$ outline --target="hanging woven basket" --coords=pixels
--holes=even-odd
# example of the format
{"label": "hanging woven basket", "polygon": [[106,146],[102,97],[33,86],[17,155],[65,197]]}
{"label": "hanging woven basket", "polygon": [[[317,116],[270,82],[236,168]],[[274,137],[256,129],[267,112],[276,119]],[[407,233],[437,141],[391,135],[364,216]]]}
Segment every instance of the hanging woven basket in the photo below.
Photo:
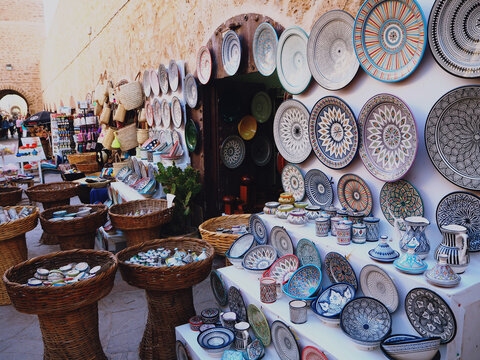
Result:
{"label": "hanging woven basket", "polygon": [[137,79],[141,76],[139,71],[134,81],[120,86],[117,91],[117,97],[120,103],[124,106],[127,111],[132,110],[138,108],[142,106],[144,101],[144,97],[142,84]]}

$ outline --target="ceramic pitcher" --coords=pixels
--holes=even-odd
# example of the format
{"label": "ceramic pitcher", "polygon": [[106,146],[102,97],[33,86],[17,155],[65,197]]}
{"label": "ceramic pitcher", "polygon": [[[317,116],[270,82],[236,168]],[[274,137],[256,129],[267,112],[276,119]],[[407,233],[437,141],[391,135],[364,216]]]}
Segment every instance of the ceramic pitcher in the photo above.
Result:
{"label": "ceramic pitcher", "polygon": [[402,236],[400,240],[400,249],[404,254],[408,250],[407,246],[414,238],[419,243],[415,250],[415,254],[422,260],[426,258],[430,250],[430,246],[429,241],[425,235],[425,231],[426,227],[430,224],[428,220],[423,217],[415,216],[413,217],[408,217],[401,221],[403,221],[406,227],[406,231]]}
{"label": "ceramic pitcher", "polygon": [[442,241],[435,251],[435,259],[438,261],[441,254],[447,255],[447,262],[456,273],[463,273],[469,263],[468,243],[467,228],[460,225],[451,224],[449,225],[443,225],[440,230],[443,237]]}

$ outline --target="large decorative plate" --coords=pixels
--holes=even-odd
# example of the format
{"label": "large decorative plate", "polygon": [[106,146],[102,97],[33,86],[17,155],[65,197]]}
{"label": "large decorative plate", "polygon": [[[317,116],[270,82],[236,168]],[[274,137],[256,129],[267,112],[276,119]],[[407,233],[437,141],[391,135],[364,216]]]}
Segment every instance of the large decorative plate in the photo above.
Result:
{"label": "large decorative plate", "polygon": [[328,359],[325,354],[316,348],[311,346],[308,346],[304,348],[302,352],[302,356],[301,360],[328,360]]}
{"label": "large decorative plate", "polygon": [[148,98],[149,97],[151,92],[150,77],[150,70],[146,69],[143,74],[143,81],[142,79],[143,90],[146,98]]}
{"label": "large decorative plate", "polygon": [[275,144],[281,154],[288,162],[295,163],[300,163],[307,159],[310,154],[312,147],[309,140],[308,125],[310,115],[306,107],[300,102],[296,100],[286,100],[278,108],[275,116],[273,128]]}
{"label": "large decorative plate", "polygon": [[[389,223],[393,226],[394,224],[395,218],[400,219],[405,219],[406,217],[417,216],[424,216],[424,210],[423,201],[417,189],[406,180],[398,180],[398,181],[384,184],[380,192],[380,203],[383,214]],[[401,221],[400,226],[400,230],[405,230],[405,225]]]}
{"label": "large decorative plate", "polygon": [[310,141],[314,152],[318,159],[325,165],[330,168],[339,169],[346,167],[353,159],[357,153],[359,138],[357,124],[353,113],[349,106],[340,98],[332,96],[328,96],[319,100],[313,107],[310,117],[308,129]]}
{"label": "large decorative plate", "polygon": [[480,39],[480,34],[478,30],[478,0],[436,0],[431,10],[428,25],[428,38],[431,51],[435,60],[447,71],[454,75],[466,78],[475,78],[480,76],[480,52],[478,46]]}
{"label": "large decorative plate", "polygon": [[170,86],[172,90],[173,91],[177,91],[179,84],[179,69],[177,64],[175,60],[170,60],[169,64],[168,73],[168,78]]}
{"label": "large decorative plate", "polygon": [[228,303],[228,293],[226,289],[225,285],[221,276],[216,270],[212,270],[210,274],[210,283],[212,290],[212,291],[217,302],[222,307],[227,305]]}
{"label": "large decorative plate", "polygon": [[269,95],[265,91],[261,91],[256,93],[252,99],[251,104],[251,113],[259,123],[265,123],[270,118],[272,111],[272,103]]}
{"label": "large decorative plate", "polygon": [[274,226],[271,230],[270,234],[269,239],[270,244],[277,250],[278,257],[282,257],[286,255],[294,254],[294,247],[291,238],[285,229],[285,228],[278,226]]}
{"label": "large decorative plate", "polygon": [[294,335],[287,325],[281,321],[277,320],[272,323],[271,330],[271,336],[273,344],[277,353],[281,360],[300,360],[300,351],[296,340]]}
{"label": "large decorative plate", "polygon": [[183,112],[182,105],[178,97],[174,96],[172,97],[171,108],[171,117],[175,128],[180,128],[182,124],[183,120]]}
{"label": "large decorative plate", "polygon": [[157,73],[153,68],[150,72],[150,84],[152,92],[154,96],[158,96],[160,92],[159,83],[159,79]]}
{"label": "large decorative plate", "polygon": [[389,94],[379,94],[368,100],[361,110],[358,119],[360,144],[359,153],[365,166],[370,173],[381,180],[391,182],[402,178],[409,170],[415,159],[418,145],[416,124],[413,116],[407,105],[401,99]]}
{"label": "large decorative plate", "polygon": [[315,80],[323,87],[329,90],[337,90],[346,86],[355,76],[359,67],[359,63],[356,56],[353,41],[353,36],[354,18],[346,12],[341,10],[334,10],[326,13],[319,18],[314,25],[310,33],[307,48],[307,57],[310,70]]}
{"label": "large decorative plate", "polygon": [[223,142],[221,146],[220,152],[220,156],[223,163],[227,168],[233,169],[239,167],[242,163],[245,157],[245,145],[243,140],[239,136],[233,135],[226,138]]}
{"label": "large decorative plate", "polygon": [[247,310],[249,322],[255,334],[262,342],[264,346],[268,346],[271,341],[271,337],[269,325],[267,320],[264,315],[262,311],[253,304],[249,304]]}
{"label": "large decorative plate", "polygon": [[300,201],[304,199],[305,193],[305,181],[300,169],[296,166],[292,164],[287,164],[283,169],[281,175],[282,185],[285,192],[291,193],[294,197],[296,201]]}
{"label": "large decorative plate", "polygon": [[324,261],[325,263],[325,269],[329,278],[332,283],[337,283],[342,282],[350,284],[357,290],[357,278],[353,269],[347,259],[340,254],[335,252],[329,252],[325,257]]}
{"label": "large decorative plate", "polygon": [[424,337],[440,337],[442,345],[448,343],[455,337],[457,328],[455,317],[451,309],[445,301],[437,293],[425,288],[413,288],[407,295],[405,299],[405,310],[408,318],[411,324],[420,335]]}
{"label": "large decorative plate", "polygon": [[268,232],[265,225],[258,214],[252,214],[249,219],[249,228],[251,233],[253,234],[256,241],[259,245],[264,245],[267,243],[268,239]]}
{"label": "large decorative plate", "polygon": [[186,349],[184,345],[181,341],[177,340],[176,343],[176,355],[178,360],[189,360],[189,357],[187,353]]}
{"label": "large decorative plate", "polygon": [[166,99],[163,99],[161,103],[161,111],[162,117],[161,115],[162,121],[162,123],[165,128],[167,128],[170,126],[171,116],[170,104],[169,103]]}
{"label": "large decorative plate", "polygon": [[187,74],[185,78],[185,97],[186,101],[190,108],[194,108],[197,106],[198,98],[198,91],[195,77],[191,74]]}
{"label": "large decorative plate", "polygon": [[235,312],[237,316],[237,321],[239,322],[243,321],[247,321],[247,310],[242,296],[239,290],[235,286],[230,286],[228,293],[228,304],[230,311]]}
{"label": "large decorative plate", "polygon": [[[155,124],[155,126],[160,126],[162,122],[162,108],[160,99],[158,97],[154,97],[152,106],[153,112],[153,117]],[[147,120],[148,122],[148,117]]]}
{"label": "large decorative plate", "polygon": [[145,103],[145,114],[148,126],[151,127],[153,126],[154,122],[154,114],[152,106],[150,102],[151,101],[146,100]]}
{"label": "large decorative plate", "polygon": [[271,142],[267,137],[263,136],[256,136],[251,145],[251,156],[254,163],[258,166],[266,166],[270,161],[273,155],[273,146]]}
{"label": "large decorative plate", "polygon": [[333,202],[334,193],[332,184],[330,179],[321,171],[317,169],[310,169],[305,176],[305,184],[306,194],[308,199],[312,205],[316,205],[324,207],[330,206]]}
{"label": "large decorative plate", "polygon": [[428,154],[433,164],[442,175],[451,182],[463,188],[474,190],[480,190],[480,148],[479,144],[480,138],[480,86],[465,86],[453,90],[442,96],[431,109],[425,124],[425,142]]}
{"label": "large decorative plate", "polygon": [[197,126],[193,120],[189,119],[185,126],[185,140],[187,147],[188,148],[190,152],[194,152],[197,146],[198,140],[198,131]]}
{"label": "large decorative plate", "polygon": [[439,203],[436,210],[436,221],[439,228],[443,225],[456,224],[466,227],[469,241],[469,251],[473,252],[480,251],[480,199],[477,195],[465,192],[454,192],[445,196]]}
{"label": "large decorative plate", "polygon": [[169,89],[168,75],[168,71],[164,64],[160,64],[159,66],[158,73],[159,85],[161,90],[164,95],[168,93]]}
{"label": "large decorative plate", "polygon": [[278,76],[282,85],[285,90],[292,94],[298,94],[304,91],[309,85],[311,78],[311,74],[308,66],[307,55],[307,49],[308,35],[304,30],[297,26],[293,26],[284,30],[279,40],[276,54],[277,72]]}
{"label": "large decorative plate", "polygon": [[426,45],[425,22],[422,10],[415,0],[368,0],[363,3],[356,17],[354,28],[354,42],[356,54],[361,65],[368,74],[377,79],[386,82],[396,82],[409,76],[417,67],[423,56]]}
{"label": "large decorative plate", "polygon": [[205,85],[209,82],[212,72],[212,60],[211,56],[210,51],[206,46],[202,46],[199,50],[197,56],[197,76],[200,82]]}
{"label": "large decorative plate", "polygon": [[394,283],[388,274],[378,266],[369,264],[363,267],[360,273],[360,283],[363,294],[366,296],[374,298],[384,304],[391,313],[395,312],[399,304],[399,297],[397,289]]}
{"label": "large decorative plate", "polygon": [[241,60],[242,51],[240,38],[238,36],[233,30],[230,30],[225,33],[222,44],[222,61],[225,72],[230,76],[235,75],[239,68]]}
{"label": "large decorative plate", "polygon": [[353,174],[345,174],[340,179],[337,186],[337,195],[342,206],[351,211],[358,212],[362,212],[366,217],[372,212],[373,202],[371,191],[365,181],[358,176]]}
{"label": "large decorative plate", "polygon": [[321,260],[319,252],[314,243],[307,239],[303,238],[298,241],[295,251],[296,256],[297,256],[301,266],[308,265],[314,265],[321,269]]}
{"label": "large decorative plate", "polygon": [[390,333],[392,324],[391,316],[387,308],[378,300],[368,297],[358,297],[346,304],[340,315],[340,325],[345,334],[357,342],[362,344],[369,343],[377,345]]}
{"label": "large decorative plate", "polygon": [[278,36],[273,26],[268,23],[262,23],[256,29],[253,40],[253,55],[255,64],[258,70],[262,75],[267,76],[271,75],[276,70],[276,57],[278,42]]}

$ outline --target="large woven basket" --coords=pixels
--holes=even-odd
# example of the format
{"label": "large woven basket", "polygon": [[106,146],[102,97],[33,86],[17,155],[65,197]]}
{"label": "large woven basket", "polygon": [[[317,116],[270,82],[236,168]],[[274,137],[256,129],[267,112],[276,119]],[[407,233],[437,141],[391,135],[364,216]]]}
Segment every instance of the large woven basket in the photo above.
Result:
{"label": "large woven basket", "polygon": [[40,202],[44,205],[44,209],[51,207],[48,203],[53,203],[53,204],[70,199],[78,194],[78,188],[79,184],[72,182],[54,182],[56,183],[42,184],[38,185],[28,188],[25,192],[30,200],[31,201]]}
{"label": "large woven basket", "polygon": [[117,90],[117,96],[120,103],[124,106],[127,111],[132,110],[138,108],[142,106],[144,101],[144,96],[142,84],[137,80],[140,75],[140,71],[135,78],[135,81],[124,84],[119,86]]}
{"label": "large woven basket", "polygon": [[219,228],[230,228],[237,225],[243,225],[248,226],[250,214],[242,214],[238,215],[229,215],[208,219],[199,226],[199,229],[202,239],[212,244],[215,249],[216,255],[225,256],[225,252],[229,249],[231,245],[240,235],[236,234],[230,234],[220,233],[216,231]]}
{"label": "large woven basket", "polygon": [[85,153],[71,154],[67,155],[68,161],[71,164],[83,163],[96,162],[96,153],[94,152],[89,152]]}
{"label": "large woven basket", "polygon": [[75,166],[77,169],[79,171],[86,174],[93,173],[99,171],[99,165],[95,160],[94,162],[84,163],[79,163],[75,164]]}
{"label": "large woven basket", "polygon": [[[168,209],[166,200],[158,199],[147,199],[132,201],[115,205],[109,208],[109,215],[113,226],[125,232],[127,239],[127,246],[132,246],[153,239],[158,238],[161,226],[171,221],[173,214],[173,206]],[[138,216],[132,216],[127,214],[149,209],[150,213]]]}
{"label": "large woven basket", "polygon": [[0,187],[0,206],[12,206],[17,204],[21,201],[22,195],[23,190],[21,188],[14,186],[7,186],[3,187]]}
{"label": "large woven basket", "polygon": [[127,151],[136,147],[137,145],[137,141],[136,124],[134,123],[129,125],[128,125],[116,131],[116,134],[118,142],[120,143],[120,147],[122,151]]}
{"label": "large woven basket", "polygon": [[[40,214],[40,221],[43,229],[46,233],[56,236],[62,250],[79,249],[93,249],[95,240],[96,230],[107,221],[107,206],[103,205],[70,205],[52,208],[44,211]],[[81,207],[91,207],[92,213],[87,216],[64,221],[56,222],[51,221],[54,212],[64,210],[70,213],[78,212]]]}

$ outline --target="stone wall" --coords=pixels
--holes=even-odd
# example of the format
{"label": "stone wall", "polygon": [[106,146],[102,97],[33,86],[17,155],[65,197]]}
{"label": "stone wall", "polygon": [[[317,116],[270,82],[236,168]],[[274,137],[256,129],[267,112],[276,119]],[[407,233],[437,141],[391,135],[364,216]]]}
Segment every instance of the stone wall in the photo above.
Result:
{"label": "stone wall", "polygon": [[308,32],[318,17],[330,9],[343,9],[355,15],[362,1],[358,0],[170,0],[155,1],[151,0],[123,0],[85,1],[63,0],[59,2],[53,25],[47,38],[41,64],[42,87],[46,104],[59,104],[61,99],[65,104],[72,95],[77,100],[84,99],[86,93],[93,90],[100,74],[106,69],[114,82],[124,76],[132,80],[137,72],[166,63],[171,59],[187,60],[187,72],[194,72],[196,53],[200,46],[205,45],[217,27],[229,18],[242,13],[258,13],[267,15],[284,26],[299,25]]}
{"label": "stone wall", "polygon": [[[0,0],[0,97],[7,94],[16,94],[24,97],[32,114],[43,109],[43,104],[40,77],[40,62],[45,38],[43,10],[43,0]],[[11,64],[14,69],[10,71],[6,70],[6,64]]]}

